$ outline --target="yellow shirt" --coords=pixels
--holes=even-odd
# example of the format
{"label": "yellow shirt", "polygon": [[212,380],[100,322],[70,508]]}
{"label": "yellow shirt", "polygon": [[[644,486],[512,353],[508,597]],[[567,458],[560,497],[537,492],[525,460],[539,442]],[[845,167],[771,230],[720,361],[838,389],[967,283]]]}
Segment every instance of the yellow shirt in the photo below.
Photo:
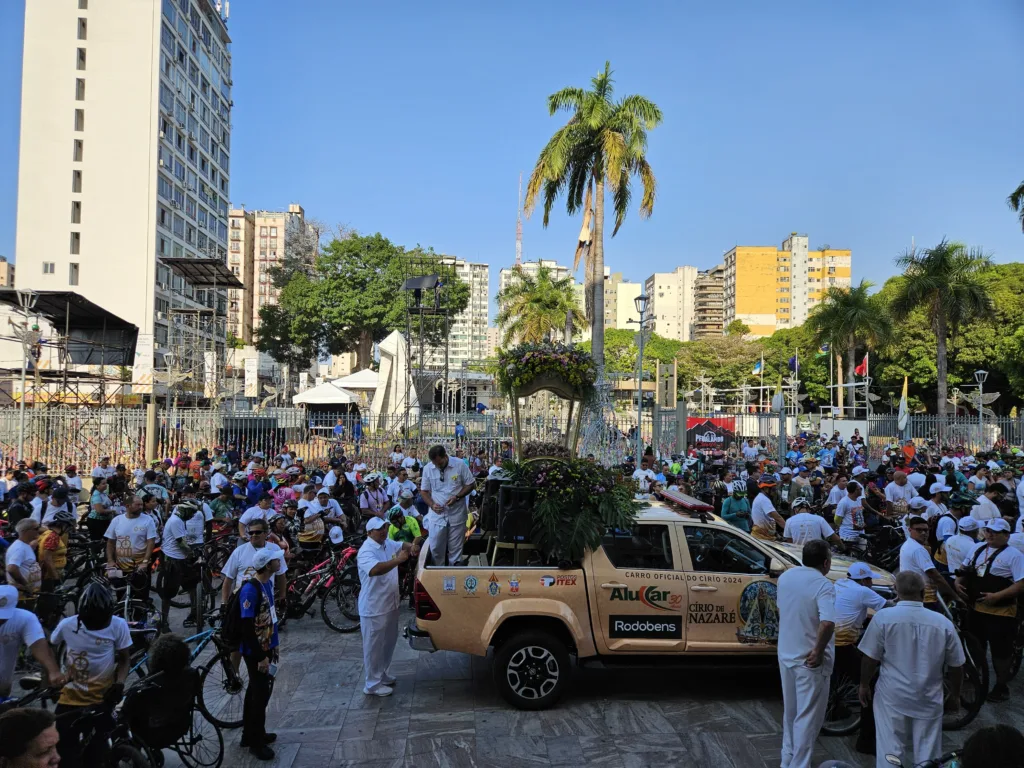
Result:
{"label": "yellow shirt", "polygon": [[51,530],[45,530],[40,536],[36,542],[37,556],[42,563],[44,551],[51,553],[53,568],[57,571],[58,575],[62,572],[66,565],[67,559],[67,534],[61,535]]}

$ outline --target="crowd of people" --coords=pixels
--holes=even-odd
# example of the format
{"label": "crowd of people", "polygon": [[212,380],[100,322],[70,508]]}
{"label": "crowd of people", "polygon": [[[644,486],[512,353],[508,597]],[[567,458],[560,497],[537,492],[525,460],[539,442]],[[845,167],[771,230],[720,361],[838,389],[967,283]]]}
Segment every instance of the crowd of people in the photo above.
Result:
{"label": "crowd of people", "polygon": [[[8,473],[0,488],[6,505],[0,527],[7,583],[0,588],[0,700],[12,693],[17,665],[34,664],[45,675],[46,685],[60,689],[57,715],[105,703],[112,707],[122,700],[133,638],[117,604],[129,585],[140,603],[153,607],[161,637],[181,641],[172,631],[171,599],[196,587],[204,545],[214,536],[234,542],[234,548],[220,572],[223,578],[219,599],[225,636],[237,637],[239,659],[247,673],[241,742],[258,760],[272,760],[275,734],[267,732],[265,715],[281,650],[280,625],[286,610],[288,581],[329,547],[359,546],[355,561],[359,577],[358,610],[364,649],[366,696],[390,696],[397,681],[388,673],[398,636],[399,569],[427,545],[435,563],[461,563],[464,542],[475,521],[468,498],[476,493],[477,481],[500,471],[501,456],[485,463],[482,451],[467,460],[461,447],[453,457],[439,444],[421,458],[397,445],[379,471],[358,457],[338,455],[321,462],[307,462],[284,447],[269,457],[258,451],[247,456],[228,446],[186,454],[131,470],[102,457],[83,483],[75,465],[53,474],[42,463],[23,464]],[[53,593],[63,582],[70,551],[94,541],[102,562],[80,596],[77,613],[54,623]],[[58,750],[64,765],[82,765],[82,734],[66,724],[77,722],[72,716],[57,719],[58,740],[43,739],[46,751]],[[183,632],[196,625],[194,612],[182,619]],[[52,650],[65,648],[61,666]],[[6,756],[0,744],[0,765]]]}

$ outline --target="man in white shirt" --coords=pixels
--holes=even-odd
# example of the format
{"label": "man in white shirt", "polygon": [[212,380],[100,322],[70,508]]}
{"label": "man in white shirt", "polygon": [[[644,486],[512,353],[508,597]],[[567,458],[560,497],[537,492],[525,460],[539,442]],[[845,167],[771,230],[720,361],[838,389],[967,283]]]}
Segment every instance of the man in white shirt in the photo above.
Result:
{"label": "man in white shirt", "polygon": [[908,483],[913,486],[916,490],[920,490],[925,484],[927,480],[927,476],[917,469],[916,469],[907,476]]}
{"label": "man in white shirt", "polygon": [[960,458],[952,454],[949,448],[944,448],[942,451],[942,456],[939,462],[940,467],[945,468],[950,465],[956,470],[959,471],[962,463]]}
{"label": "man in white shirt", "polygon": [[947,498],[947,494],[953,489],[943,482],[935,482],[929,487],[930,497],[922,515],[925,519],[930,521],[934,517],[940,517],[944,515],[948,512],[948,508],[946,504]]}
{"label": "man in white shirt", "polygon": [[332,459],[330,463],[330,468],[323,479],[322,486],[331,489],[338,483],[338,470],[341,466],[340,461],[336,459]]}
{"label": "man in white shirt", "polygon": [[948,602],[954,600],[963,602],[954,592],[947,581],[938,571],[926,546],[929,533],[929,524],[924,518],[916,515],[907,519],[906,528],[909,537],[900,548],[899,572],[914,572],[921,576],[924,584],[924,604],[937,606],[936,591]]}
{"label": "man in white shirt", "polygon": [[905,504],[909,504],[910,500],[918,495],[914,486],[908,482],[908,478],[906,473],[902,471],[897,471],[893,473],[893,481],[887,484],[884,491],[887,503],[895,504],[901,502]]}
{"label": "man in white shirt", "polygon": [[418,464],[418,460],[416,457],[415,449],[410,447],[405,457],[401,462],[401,466],[407,470],[411,476],[415,474],[414,467]]}
{"label": "man in white shirt", "polygon": [[1001,472],[1002,468],[996,459],[995,459],[993,454],[990,454],[988,459],[985,464],[992,474],[993,477]]}
{"label": "man in white shirt", "polygon": [[272,512],[272,497],[268,494],[264,493],[260,497],[256,505],[249,508],[240,516],[238,524],[238,530],[239,536],[245,540],[249,539],[247,528],[253,521],[260,520],[266,522]]}
{"label": "man in white shirt", "polygon": [[[256,551],[265,547],[272,550],[282,550],[277,544],[267,541],[268,523],[264,520],[254,520],[249,527],[250,541],[241,544],[232,552],[222,570],[224,578],[222,588],[221,605],[226,605],[233,592],[238,590],[249,579],[255,575],[256,570],[253,566],[253,561]],[[287,565],[282,558],[281,569],[275,573],[275,599],[280,605],[284,605]]]}
{"label": "man in white shirt", "polygon": [[223,463],[217,462],[212,465],[213,473],[210,478],[210,488],[212,493],[219,494],[221,489],[229,484],[230,482],[227,476],[224,472],[225,467]]}
{"label": "man in white shirt", "polygon": [[[182,501],[168,518],[164,526],[161,543],[162,557],[157,582],[161,599],[161,621],[165,631],[169,631],[169,612],[172,600],[178,593],[183,583],[187,578],[188,561],[192,554],[192,549],[188,542],[187,522],[193,518],[199,510],[193,501]],[[194,618],[190,615],[192,622],[184,626],[195,626]],[[194,586],[191,592],[193,600],[195,596]]]}
{"label": "man in white shirt", "polygon": [[742,454],[746,462],[751,462],[756,460],[759,453],[759,449],[754,439],[749,439],[746,444],[742,447]]}
{"label": "man in white shirt", "polygon": [[109,456],[101,456],[98,465],[91,470],[91,477],[96,478],[102,477],[108,479],[114,475],[116,471],[115,467],[110,466],[110,460]]}
{"label": "man in white shirt", "polygon": [[852,544],[862,548],[866,547],[866,541],[860,537],[865,528],[863,509],[861,497],[862,488],[858,482],[850,481],[847,487],[847,495],[839,501],[834,515],[839,527],[839,537],[848,544]]}
{"label": "man in white shirt", "polygon": [[835,584],[835,628],[836,646],[855,646],[860,637],[869,610],[877,611],[892,605],[894,601],[888,601],[871,588],[875,575],[866,563],[856,561],[848,568],[847,577],[839,580]]}
{"label": "man in white shirt", "polygon": [[388,486],[387,493],[393,504],[398,502],[399,496],[403,490],[408,490],[415,494],[416,488],[415,484],[408,478],[408,474],[405,469],[400,467],[395,477]]}
{"label": "man in white shirt", "polygon": [[988,485],[983,494],[977,498],[978,504],[971,509],[971,516],[981,522],[994,519],[1001,518],[1002,514],[998,504],[1002,499],[1005,491],[1005,487],[997,482],[993,484]]}
{"label": "man in white shirt", "polygon": [[840,500],[846,496],[846,491],[848,479],[845,475],[839,475],[836,480],[836,484],[830,489],[825,506],[834,509],[838,504]]}
{"label": "man in white shirt", "polygon": [[[860,698],[863,707],[873,706],[876,728],[876,766],[888,766],[887,756],[893,755],[900,759],[902,765],[915,765],[942,753],[942,717],[944,709],[953,713],[958,709],[963,666],[965,658],[956,630],[946,616],[923,607],[925,581],[918,572],[899,572],[896,578],[896,589],[900,601],[896,606],[880,611],[871,621],[858,647],[864,656],[861,673]],[[950,691],[944,706],[943,691],[944,671],[948,666]],[[877,671],[879,675],[873,694],[869,685]]]}
{"label": "man in white shirt", "polygon": [[365,681],[363,691],[365,695],[390,696],[397,680],[388,674],[397,641],[400,596],[398,566],[419,554],[419,546],[388,539],[388,522],[378,517],[372,517],[366,522],[367,538],[358,551],[357,562],[360,584],[358,602],[363,648]]}
{"label": "man in white shirt", "polygon": [[821,516],[808,512],[809,504],[805,498],[800,497],[794,500],[792,507],[792,515],[785,522],[782,540],[800,545],[816,539],[828,541],[835,544],[839,544],[840,540],[829,524]]}
{"label": "man in white shirt", "polygon": [[31,518],[24,518],[18,522],[15,529],[19,537],[7,548],[5,561],[6,573],[6,582],[18,591],[17,601],[24,607],[33,607],[36,594],[40,589],[42,580],[41,567],[38,562],[34,545],[42,531],[39,522]]}
{"label": "man in white shirt", "polygon": [[9,696],[13,685],[15,669],[21,647],[27,648],[35,659],[46,671],[49,685],[58,687],[63,684],[64,678],[54,658],[38,618],[30,611],[17,608],[18,598],[17,590],[12,586],[0,586],[0,698]]}
{"label": "man in white shirt", "polygon": [[955,574],[961,570],[964,562],[973,552],[977,543],[977,535],[980,528],[980,523],[971,516],[963,516],[957,523],[957,533],[944,540],[943,547],[947,561],[947,567],[950,574]]}
{"label": "man in white shirt", "polygon": [[[447,524],[447,542],[442,542],[446,545],[448,565],[460,565],[465,535],[468,508],[466,498],[475,488],[475,481],[467,465],[458,459],[448,457],[443,445],[434,445],[428,452],[430,461],[423,469],[421,484],[421,497],[431,509],[444,517]],[[441,566],[444,562],[435,562],[434,565]]]}
{"label": "man in white shirt", "polygon": [[762,476],[762,481],[758,484],[759,492],[752,501],[750,514],[752,527],[751,533],[756,538],[771,541],[776,541],[776,532],[780,529],[785,530],[785,521],[780,514],[776,511],[769,495],[775,487],[775,481]]}
{"label": "man in white shirt", "polygon": [[493,462],[488,471],[488,479],[503,479],[507,478],[507,475],[502,468],[502,459],[500,455],[495,457]]}
{"label": "man in white shirt", "polygon": [[810,768],[812,751],[825,717],[830,677],[834,661],[835,591],[831,582],[826,578],[831,566],[830,550],[826,541],[814,540],[804,545],[802,555],[803,566],[789,569],[780,576],[778,583],[779,634],[777,647],[784,700],[782,763],[786,768]]}

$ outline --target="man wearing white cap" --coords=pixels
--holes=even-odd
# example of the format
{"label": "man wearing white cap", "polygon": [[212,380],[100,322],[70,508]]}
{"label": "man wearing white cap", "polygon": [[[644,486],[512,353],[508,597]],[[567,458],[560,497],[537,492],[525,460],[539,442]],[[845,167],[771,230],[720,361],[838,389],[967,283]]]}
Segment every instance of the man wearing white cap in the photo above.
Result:
{"label": "man wearing white cap", "polygon": [[[861,704],[866,708],[873,705],[876,729],[876,767],[887,768],[889,755],[899,758],[902,765],[914,765],[942,753],[942,719],[944,708],[953,713],[958,709],[964,654],[955,628],[947,617],[923,606],[925,582],[919,572],[901,571],[896,578],[898,604],[877,613],[869,624],[858,647],[863,655],[859,693]],[[949,697],[944,701],[943,681],[946,667],[950,686]],[[869,684],[877,671],[878,679],[873,693]],[[921,518],[914,517],[911,526],[912,531]]]}
{"label": "man wearing white cap", "polygon": [[358,606],[362,638],[365,681],[363,691],[365,695],[386,696],[391,694],[396,680],[388,674],[397,641],[400,593],[399,589],[398,566],[419,554],[419,546],[388,539],[388,523],[382,518],[374,516],[366,522],[367,538],[358,551],[357,562],[360,584]]}
{"label": "man wearing white cap", "polygon": [[980,528],[980,523],[968,515],[959,520],[957,525],[958,533],[945,540],[943,548],[946,554],[948,571],[952,574],[957,574],[962,568],[964,560],[972,554],[977,544],[977,533]]}
{"label": "man wearing white cap", "polygon": [[[255,556],[259,550],[266,548],[272,551],[284,551],[276,544],[268,541],[268,522],[264,519],[256,519],[249,526],[250,541],[241,544],[232,552],[222,570],[223,578],[221,605],[226,605],[233,592],[238,590],[245,582],[255,574]],[[278,600],[283,601],[285,586],[285,575],[287,571],[287,565],[282,559],[282,566],[275,578],[275,586]]]}
{"label": "man wearing white cap", "polygon": [[9,696],[12,688],[16,664],[21,646],[26,646],[47,673],[48,685],[56,687],[63,685],[64,678],[54,659],[39,620],[31,611],[17,608],[18,592],[14,586],[4,585],[0,587],[0,698]]}
{"label": "man wearing white cap", "polygon": [[212,494],[219,494],[222,488],[226,487],[230,482],[224,471],[226,466],[220,462],[214,462],[212,466],[213,473],[210,478],[210,490]]}
{"label": "man wearing white cap", "polygon": [[[439,539],[437,549],[431,546],[434,565],[443,566],[446,558],[449,565],[460,565],[465,536],[468,511],[466,498],[475,488],[475,480],[467,464],[458,458],[449,458],[442,445],[435,445],[427,452],[430,462],[423,469],[421,484],[421,496],[431,510],[443,517],[447,528],[447,538]],[[439,552],[442,543],[446,552]]]}
{"label": "man wearing white cap", "polygon": [[275,606],[273,580],[277,572],[284,567],[283,550],[266,546],[255,552],[252,562],[254,576],[242,585],[238,600],[240,611],[242,640],[239,650],[245,662],[248,674],[248,685],[244,701],[241,746],[248,747],[251,754],[261,760],[273,760],[274,752],[268,745],[276,739],[276,734],[266,732],[266,710],[272,691],[271,680],[274,675],[272,667],[278,661],[278,618]]}
{"label": "man wearing white cap", "polygon": [[977,498],[978,504],[971,509],[971,516],[979,521],[986,521],[1002,517],[1002,513],[997,504],[1002,499],[1004,492],[1004,486],[997,483],[987,486],[982,494]]}
{"label": "man wearing white cap", "polygon": [[783,533],[783,540],[802,546],[808,541],[815,539],[825,540],[837,545],[841,542],[839,537],[821,516],[809,512],[809,503],[805,498],[800,497],[794,500],[791,508],[792,514],[785,522]]}
{"label": "man wearing white cap", "polygon": [[956,582],[956,589],[972,606],[969,622],[973,634],[991,649],[993,667],[996,673],[996,683],[987,698],[992,702],[1006,701],[1009,697],[1008,685],[1016,626],[1018,596],[1024,591],[1024,554],[1009,545],[1010,526],[1003,518],[997,518],[983,523],[989,540],[979,543],[965,561]]}
{"label": "man wearing white cap", "polygon": [[836,597],[835,601],[836,643],[837,649],[842,646],[853,646],[858,642],[864,626],[868,610],[878,611],[892,605],[895,601],[888,601],[872,589],[873,579],[877,574],[873,573],[869,565],[863,562],[855,562],[848,567],[847,577],[839,580],[835,584]]}
{"label": "man wearing white cap", "polygon": [[940,518],[948,513],[948,509],[946,502],[948,498],[947,494],[953,489],[943,482],[934,482],[929,488],[931,498],[929,500],[924,510],[923,516],[927,520],[934,518]]}

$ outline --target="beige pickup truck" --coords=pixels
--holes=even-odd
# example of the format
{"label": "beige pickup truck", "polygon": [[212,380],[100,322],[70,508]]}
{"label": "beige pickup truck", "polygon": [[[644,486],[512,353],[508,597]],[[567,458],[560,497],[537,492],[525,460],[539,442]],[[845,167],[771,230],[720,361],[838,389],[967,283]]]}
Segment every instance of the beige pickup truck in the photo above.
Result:
{"label": "beige pickup truck", "polygon": [[[681,506],[655,500],[638,514],[632,530],[607,532],[599,549],[588,553],[579,568],[565,570],[541,567],[434,567],[427,562],[427,547],[420,554],[414,595],[416,616],[405,631],[412,648],[423,651],[448,650],[483,656],[492,648],[494,681],[507,702],[521,709],[543,709],[552,706],[563,693],[568,680],[571,655],[580,662],[599,661],[616,664],[651,663],[651,656],[775,656],[779,617],[776,601],[776,578],[785,570],[799,565],[799,547],[758,540],[713,515],[688,512]],[[893,576],[877,570],[875,589],[888,598],[893,597]],[[841,579],[852,561],[834,556],[830,579]]]}

